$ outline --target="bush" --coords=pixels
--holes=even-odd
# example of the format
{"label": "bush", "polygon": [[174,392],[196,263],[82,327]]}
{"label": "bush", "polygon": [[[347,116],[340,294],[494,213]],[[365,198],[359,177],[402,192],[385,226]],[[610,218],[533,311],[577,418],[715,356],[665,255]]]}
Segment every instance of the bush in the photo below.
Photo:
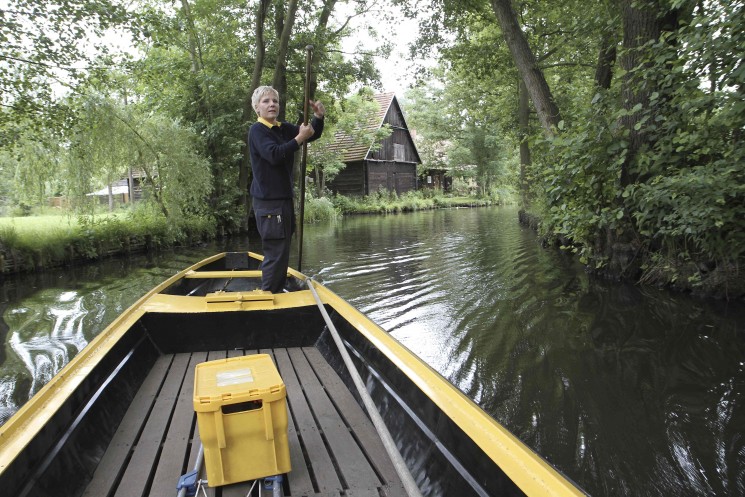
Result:
{"label": "bush", "polygon": [[745,170],[735,165],[721,162],[678,170],[665,176],[656,176],[650,183],[636,185],[628,190],[635,205],[634,214],[641,235],[657,241],[671,252],[684,252],[705,260],[741,259],[745,254]]}
{"label": "bush", "polygon": [[[463,206],[467,207],[491,205],[495,203],[503,203],[503,198],[494,195],[486,198],[479,199],[467,196],[453,197],[440,191],[424,190],[407,192],[399,196],[394,192],[389,192],[385,190],[380,190],[366,197],[347,197],[336,194],[332,200],[335,207],[339,212],[347,214],[396,213],[447,207]],[[495,199],[500,198],[499,202]],[[508,197],[506,193],[504,198]]]}
{"label": "bush", "polygon": [[10,215],[12,217],[26,217],[31,215],[32,211],[31,206],[22,203],[9,209]]}
{"label": "bush", "polygon": [[304,211],[304,221],[307,223],[314,223],[324,221],[329,221],[337,219],[341,214],[339,210],[335,206],[331,199],[326,197],[316,198],[309,196],[306,199]]}
{"label": "bush", "polygon": [[129,252],[133,247],[146,249],[171,246],[179,244],[190,244],[197,240],[215,238],[216,224],[210,216],[191,216],[173,220],[167,219],[157,211],[142,204],[127,215],[112,215],[93,217],[82,217],[77,220],[69,219],[67,223],[60,223],[62,216],[33,217],[25,218],[22,227],[15,224],[3,223],[0,227],[0,250],[15,261],[20,270],[26,270],[63,264],[79,258],[94,259],[116,254]]}

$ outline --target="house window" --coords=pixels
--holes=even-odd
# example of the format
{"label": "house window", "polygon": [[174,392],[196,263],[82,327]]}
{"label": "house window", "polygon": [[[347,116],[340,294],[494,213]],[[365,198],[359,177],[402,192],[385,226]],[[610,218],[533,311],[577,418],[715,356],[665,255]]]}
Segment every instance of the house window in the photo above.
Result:
{"label": "house window", "polygon": [[405,161],[405,146],[402,144],[394,144],[394,160],[397,161]]}

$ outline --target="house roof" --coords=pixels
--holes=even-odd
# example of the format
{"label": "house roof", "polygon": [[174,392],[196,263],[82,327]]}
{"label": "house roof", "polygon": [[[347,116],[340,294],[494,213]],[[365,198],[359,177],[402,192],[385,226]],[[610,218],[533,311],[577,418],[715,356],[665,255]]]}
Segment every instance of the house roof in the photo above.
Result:
{"label": "house roof", "polygon": [[[372,142],[366,143],[355,143],[353,137],[341,131],[337,131],[335,135],[335,139],[329,148],[334,151],[344,151],[343,162],[350,162],[364,160],[367,156],[372,146]],[[374,131],[382,127],[385,118],[395,97],[395,93],[392,92],[388,93],[376,94],[372,97],[379,105],[379,112],[375,114],[365,123],[359,127],[366,130]]]}

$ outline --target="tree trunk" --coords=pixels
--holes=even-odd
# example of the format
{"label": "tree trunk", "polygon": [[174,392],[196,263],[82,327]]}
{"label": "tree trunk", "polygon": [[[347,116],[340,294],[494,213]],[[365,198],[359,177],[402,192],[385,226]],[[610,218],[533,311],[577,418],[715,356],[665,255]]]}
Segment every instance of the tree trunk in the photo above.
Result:
{"label": "tree trunk", "polygon": [[621,170],[621,189],[636,181],[636,175],[632,170],[632,166],[645,139],[644,128],[636,129],[637,125],[641,119],[641,112],[629,112],[639,104],[643,110],[649,103],[649,98],[653,89],[649,84],[642,81],[640,66],[645,58],[641,48],[651,40],[657,40],[661,33],[660,21],[663,17],[663,10],[657,2],[638,3],[634,0],[621,0],[621,6],[623,21],[623,54],[620,60],[621,69],[625,72],[621,89],[622,106],[629,113],[620,119],[620,123],[629,133],[629,145],[626,157]]}
{"label": "tree trunk", "polygon": [[198,46],[195,29],[188,0],[181,0],[182,9],[187,22],[187,33],[189,44],[189,52],[191,64],[191,70],[194,74],[198,73],[201,68],[200,59],[198,52]]}
{"label": "tree trunk", "polygon": [[316,194],[319,199],[323,196],[323,186],[321,182],[321,173],[320,169],[317,165],[314,169],[314,173],[316,186]]}
{"label": "tree trunk", "polygon": [[[329,35],[327,28],[330,17],[334,10],[337,0],[325,0],[323,6],[319,19],[315,37],[316,43],[312,55],[311,68],[317,68],[322,55],[325,51],[325,44],[330,42]],[[316,190],[318,199],[323,197],[325,189],[325,176],[321,165],[316,164],[315,170]],[[315,101],[315,94],[318,84],[317,80],[318,70],[312,70],[309,85],[310,89],[309,94],[311,99]],[[320,45],[318,41],[323,41],[324,45]]]}
{"label": "tree trunk", "polygon": [[510,0],[492,0],[491,4],[498,20],[504,37],[520,75],[525,84],[532,101],[536,109],[540,122],[548,135],[553,135],[561,119],[560,113],[542,71],[538,66],[536,59],[518,22],[517,17]]}
{"label": "tree trunk", "polygon": [[609,89],[612,81],[612,68],[615,63],[617,55],[616,46],[610,34],[604,33],[601,39],[600,48],[595,75],[595,80],[597,87],[605,89]]}
{"label": "tree trunk", "polygon": [[264,39],[264,28],[266,17],[271,0],[260,0],[257,11],[255,28],[256,46],[256,52],[251,82],[244,103],[242,115],[242,121],[245,127],[244,140],[242,147],[242,157],[239,167],[239,187],[240,191],[239,204],[245,213],[241,220],[241,230],[245,232],[248,228],[248,220],[250,212],[250,205],[248,192],[250,171],[250,158],[248,138],[248,129],[256,116],[252,103],[252,97],[254,90],[260,86],[266,51],[266,43]]}
{"label": "tree trunk", "polygon": [[154,176],[148,168],[147,164],[145,162],[141,151],[137,151],[138,161],[140,165],[140,169],[144,172],[146,181],[151,185],[153,192],[153,196],[163,215],[167,218],[169,217],[169,213],[163,200],[162,197],[159,186],[154,180]]}
{"label": "tree trunk", "polygon": [[256,113],[253,109],[251,99],[253,92],[261,83],[261,77],[264,64],[266,49],[266,42],[264,38],[264,27],[271,0],[260,0],[257,11],[256,18],[255,32],[256,46],[256,53],[250,88],[249,89],[248,96],[244,110],[244,118],[248,115],[253,117]]}
{"label": "tree trunk", "polygon": [[135,194],[134,189],[134,181],[132,168],[133,167],[129,166],[128,171],[128,183],[129,199],[129,203],[134,203],[135,198],[134,197]]}
{"label": "tree trunk", "polygon": [[518,108],[520,161],[519,186],[523,207],[527,209],[530,203],[529,187],[527,177],[527,172],[531,165],[531,155],[528,140],[530,133],[529,119],[530,115],[529,98],[526,86],[522,78],[518,84]]}
{"label": "tree trunk", "polygon": [[279,120],[286,120],[287,79],[286,78],[287,53],[298,6],[298,0],[290,0],[286,15],[283,20],[279,11],[277,15],[276,24],[279,42],[279,45],[275,67],[272,86],[279,92],[280,100],[280,111],[278,117]]}
{"label": "tree trunk", "polygon": [[[645,47],[646,43],[658,41],[664,25],[670,22],[676,23],[674,16],[660,4],[660,0],[641,2],[634,0],[621,0],[620,4],[623,22],[623,48],[619,63],[624,73],[621,90],[621,104],[626,112],[619,120],[620,126],[628,132],[628,146],[626,155],[621,166],[619,187],[616,201],[618,206],[623,208],[625,204],[622,194],[627,186],[643,180],[635,166],[640,150],[648,139],[648,133],[641,124],[643,112],[649,108],[650,96],[656,89],[655,80],[644,79],[655,62]],[[639,249],[632,216],[626,211],[622,223],[614,229],[606,228],[604,253],[608,261],[607,270],[609,274],[624,277],[635,277],[639,270],[639,259],[636,255]]]}
{"label": "tree trunk", "polygon": [[199,110],[207,119],[211,123],[211,107],[209,99],[209,91],[208,87],[198,82],[196,76],[203,71],[203,64],[201,48],[196,33],[196,29],[189,5],[188,0],[181,0],[182,8],[187,24],[187,34],[189,42],[189,53],[191,64],[191,73],[195,75],[194,84],[194,90],[198,105]]}
{"label": "tree trunk", "polygon": [[[321,57],[325,50],[325,44],[329,42],[329,33],[327,32],[328,22],[334,10],[337,0],[325,0],[323,6],[321,13],[319,17],[319,22],[316,30],[314,50],[312,56],[312,67],[316,68]],[[311,99],[314,99],[315,92],[317,87],[317,77],[318,71],[311,71],[310,92]],[[324,45],[320,45],[322,41]]]}

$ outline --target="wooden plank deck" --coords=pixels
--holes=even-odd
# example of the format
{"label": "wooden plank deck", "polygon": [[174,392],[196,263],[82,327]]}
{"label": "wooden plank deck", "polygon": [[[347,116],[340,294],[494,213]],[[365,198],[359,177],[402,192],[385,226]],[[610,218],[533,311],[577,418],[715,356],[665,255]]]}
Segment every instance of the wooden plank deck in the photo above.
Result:
{"label": "wooden plank deck", "polygon": [[[293,348],[245,352],[271,354],[286,385],[289,414],[288,430],[292,470],[284,481],[284,495],[295,497],[337,496],[390,497],[404,496],[405,492],[372,424],[340,379],[315,348]],[[176,485],[180,476],[193,468],[200,443],[196,417],[192,405],[194,366],[202,361],[243,355],[244,351],[217,351],[188,354],[165,355],[160,357],[135,397],[83,495],[91,497],[109,496],[118,497],[161,497],[176,496]],[[249,494],[252,481],[223,487],[207,488],[208,497],[259,496],[257,487]]]}

